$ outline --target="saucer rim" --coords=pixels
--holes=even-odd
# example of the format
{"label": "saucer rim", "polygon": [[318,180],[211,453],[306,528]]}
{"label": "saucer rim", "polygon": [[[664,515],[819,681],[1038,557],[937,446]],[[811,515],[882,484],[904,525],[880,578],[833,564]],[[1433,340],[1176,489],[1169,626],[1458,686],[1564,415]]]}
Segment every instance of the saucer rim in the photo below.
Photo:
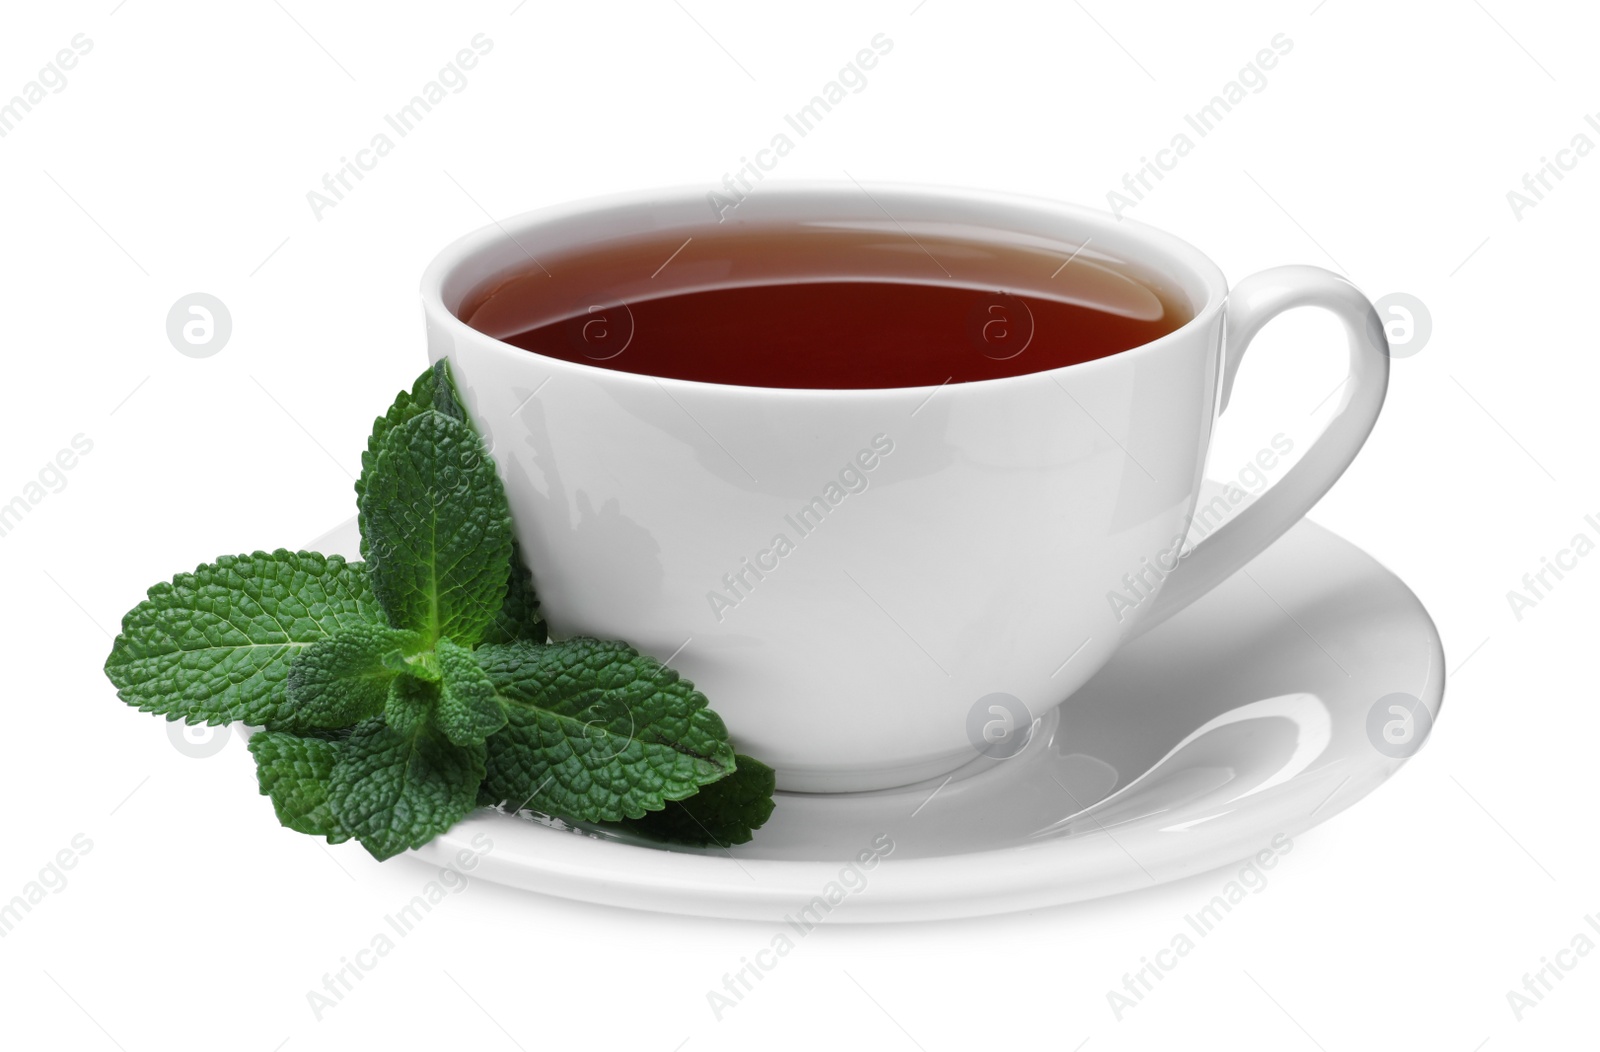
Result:
{"label": "saucer rim", "polygon": [[[405,857],[435,865],[450,865],[459,852],[473,852],[473,838],[517,829],[518,848],[537,848],[539,855],[518,851],[482,854],[477,875],[496,883],[578,901],[658,912],[744,920],[780,920],[840,874],[849,860],[738,858],[734,849],[679,849],[622,842],[570,827],[536,832],[506,825],[507,820],[539,825],[502,812],[481,808],[451,830]],[[966,852],[952,852],[895,860],[873,880],[883,886],[864,901],[848,896],[826,923],[871,923],[986,916],[1072,903],[1141,889],[1125,885],[1126,854],[1111,836],[1091,833]],[[1151,887],[1227,866],[1258,850],[1269,807],[1259,799],[1212,818],[1217,833],[1200,852],[1188,845],[1164,859],[1147,859],[1162,876],[1157,878],[1140,862]],[[1288,533],[1313,533],[1324,543],[1353,548],[1395,590],[1394,597],[1418,623],[1426,643],[1426,681],[1417,696],[1436,721],[1442,707],[1446,678],[1443,644],[1433,617],[1403,579],[1359,546],[1309,519],[1300,521]],[[1270,830],[1292,838],[1320,825],[1366,797],[1408,761],[1373,753],[1358,770],[1345,773],[1322,805],[1296,820],[1279,819]],[[1319,776],[1332,784],[1341,772],[1334,768],[1295,775],[1290,782]],[[1056,855],[1066,855],[1080,873],[1063,880]],[[563,844],[558,834],[564,831],[586,844]],[[1090,855],[1103,855],[1110,864],[1084,865]],[[819,800],[834,794],[778,794]],[[872,791],[896,793],[917,787]]]}

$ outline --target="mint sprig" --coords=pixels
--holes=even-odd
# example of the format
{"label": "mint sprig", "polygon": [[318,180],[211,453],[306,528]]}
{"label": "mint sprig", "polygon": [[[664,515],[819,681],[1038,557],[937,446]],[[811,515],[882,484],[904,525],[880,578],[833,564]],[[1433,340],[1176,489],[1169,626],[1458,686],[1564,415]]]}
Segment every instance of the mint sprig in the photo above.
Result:
{"label": "mint sprig", "polygon": [[447,364],[441,360],[375,420],[356,487],[364,563],[287,550],[221,558],[157,586],[126,617],[104,669],[126,703],[174,720],[219,725],[239,721],[262,728],[250,740],[260,786],[284,826],[334,843],[354,838],[380,860],[427,843],[482,803],[532,807],[578,823],[611,824],[669,843],[722,846],[745,842],[772,812],[773,772],[757,761],[735,754],[725,726],[690,682],[623,643],[581,639],[550,642],[531,574],[515,541],[503,486],[457,395]]}
{"label": "mint sprig", "polygon": [[330,843],[343,842],[351,837],[337,821],[328,805],[328,785],[343,741],[311,737],[299,737],[288,733],[261,731],[250,737],[249,748],[257,764],[257,772],[261,793],[270,796],[281,825],[303,833],[323,837]]}
{"label": "mint sprig", "polygon": [[722,720],[706,706],[706,698],[674,672],[622,643],[578,639],[542,646],[518,644],[481,646],[476,655],[505,714],[505,728],[489,739],[484,793],[555,814],[583,815],[592,822],[639,818],[732,773],[737,763]]}
{"label": "mint sprig", "polygon": [[501,483],[471,426],[434,411],[417,416],[390,430],[370,471],[362,473],[365,486],[358,505],[372,589],[394,628],[419,632],[429,646],[447,637],[469,646],[478,642],[505,600],[510,569],[511,520]]}
{"label": "mint sprig", "polygon": [[224,725],[237,720],[257,726],[291,719],[292,707],[283,686],[297,654],[345,629],[383,620],[383,611],[373,595],[365,568],[339,557],[282,550],[224,557],[150,588],[148,598],[128,613],[104,669],[124,701],[144,711],[195,724]]}
{"label": "mint sprig", "polygon": [[362,622],[341,629],[326,638],[304,648],[291,663],[285,683],[289,712],[270,723],[275,728],[300,731],[349,727],[382,710],[394,680],[405,666],[405,654],[417,650],[420,644],[416,633],[399,631],[378,623]]}
{"label": "mint sprig", "polygon": [[341,746],[327,781],[327,804],[339,828],[349,832],[380,860],[424,844],[459,821],[476,805],[476,790],[484,772],[484,747],[455,746],[421,720],[402,733],[391,727],[384,717],[373,717],[357,725]]}
{"label": "mint sprig", "polygon": [[765,823],[774,809],[775,773],[771,768],[748,756],[737,754],[737,768],[726,777],[703,787],[691,797],[668,804],[659,811],[651,811],[639,818],[623,821],[623,827],[655,840],[696,845],[722,847],[749,842],[755,830]]}

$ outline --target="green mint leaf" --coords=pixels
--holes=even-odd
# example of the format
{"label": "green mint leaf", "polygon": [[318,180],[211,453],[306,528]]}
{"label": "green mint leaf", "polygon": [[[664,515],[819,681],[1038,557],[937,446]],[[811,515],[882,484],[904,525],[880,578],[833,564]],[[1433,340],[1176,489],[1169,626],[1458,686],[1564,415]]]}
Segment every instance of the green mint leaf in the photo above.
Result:
{"label": "green mint leaf", "polygon": [[342,746],[340,741],[321,738],[304,738],[286,733],[262,731],[251,736],[248,747],[256,762],[260,791],[271,798],[278,819],[283,826],[305,834],[324,837],[330,843],[341,843],[351,836],[335,819],[328,805],[329,780]]}
{"label": "green mint leaf", "polygon": [[[355,485],[359,510],[368,480],[390,431],[413,417],[429,412],[436,412],[464,423],[469,421],[457,397],[447,361],[441,359],[417,378],[410,391],[402,391],[385,414],[375,420],[369,437],[367,449],[362,453],[362,472]],[[363,558],[369,557],[366,536],[367,532],[363,514],[361,550]]]}
{"label": "green mint leaf", "polygon": [[735,772],[700,789],[696,794],[680,801],[670,802],[662,809],[622,823],[625,828],[656,840],[686,845],[723,847],[750,842],[754,830],[765,823],[774,809],[775,774],[771,767],[739,753]]}
{"label": "green mint leaf", "polygon": [[351,726],[382,710],[398,666],[405,666],[405,655],[418,646],[417,634],[395,630],[383,625],[368,623],[343,628],[330,637],[302,649],[291,664],[285,685],[291,710],[288,718],[274,723],[272,728],[294,731]]}
{"label": "green mint leaf", "polygon": [[370,549],[369,572],[374,592],[394,628],[419,631],[428,645],[447,635],[466,646],[476,643],[503,603],[509,574],[511,539],[510,516],[501,482],[474,431],[467,425],[437,413],[418,415],[391,430],[370,474],[361,502],[364,537]]}
{"label": "green mint leaf", "polygon": [[506,726],[488,739],[485,795],[520,807],[528,806],[581,821],[613,821],[637,817],[689,795],[733,770],[736,761],[722,720],[706,706],[706,698],[674,672],[622,643],[578,639],[542,646],[521,643],[481,646],[474,655],[491,680],[508,717]]}
{"label": "green mint leaf", "polygon": [[424,844],[466,816],[475,806],[477,790],[484,773],[484,748],[454,746],[424,726],[407,735],[395,733],[381,717],[373,717],[358,725],[343,744],[329,779],[328,801],[334,818],[379,861]]}
{"label": "green mint leaf", "polygon": [[[362,461],[362,474],[356,485],[359,509],[371,473],[386,440],[392,430],[415,416],[433,412],[471,426],[471,421],[459,400],[447,360],[441,359],[420,376],[411,389],[400,394],[384,416],[375,420]],[[541,615],[531,575],[517,545],[513,543],[508,585],[502,607],[483,635],[481,642],[501,643],[524,640],[543,644],[548,638],[547,626]],[[362,558],[370,558],[366,514],[362,511]]]}
{"label": "green mint leaf", "polygon": [[520,544],[514,541],[512,546],[510,574],[505,600],[495,618],[484,632],[481,643],[508,643],[520,640],[538,644],[546,642],[549,637],[547,624],[541,614],[532,576],[523,557]]}
{"label": "green mint leaf", "polygon": [[437,656],[442,675],[442,686],[436,711],[436,727],[452,742],[458,745],[481,745],[491,735],[505,726],[507,718],[492,681],[475,659],[472,651],[442,638],[438,643]]}
{"label": "green mint leaf", "polygon": [[122,700],[142,710],[193,723],[225,724],[237,720],[260,726],[288,718],[292,708],[282,686],[299,651],[343,629],[383,618],[363,566],[337,557],[282,550],[224,557],[149,589],[148,598],[128,613],[104,667]]}
{"label": "green mint leaf", "polygon": [[385,722],[395,733],[405,736],[415,735],[428,724],[437,706],[440,694],[440,684],[435,681],[421,680],[406,675],[393,680],[382,713]]}

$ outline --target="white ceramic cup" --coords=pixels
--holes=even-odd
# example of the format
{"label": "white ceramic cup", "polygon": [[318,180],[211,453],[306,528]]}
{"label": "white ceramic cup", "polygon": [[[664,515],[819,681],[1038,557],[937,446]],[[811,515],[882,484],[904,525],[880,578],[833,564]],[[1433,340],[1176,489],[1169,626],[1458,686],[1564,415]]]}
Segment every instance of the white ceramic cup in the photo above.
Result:
{"label": "white ceramic cup", "polygon": [[[742,750],[774,766],[784,790],[849,791],[891,787],[946,773],[992,748],[994,720],[1028,723],[1048,712],[1097,672],[1124,641],[1207,592],[1281,535],[1336,481],[1362,445],[1384,401],[1389,359],[1381,324],[1370,303],[1345,279],[1309,265],[1268,269],[1231,289],[1210,259],[1174,236],[1099,212],[1023,196],[892,185],[763,184],[726,221],[754,228],[802,223],[1020,243],[1143,276],[1192,312],[1192,320],[1160,339],[1098,360],[1001,379],[918,388],[821,390],[761,388],[658,378],[534,354],[472,330],[455,313],[485,283],[605,239],[645,235],[675,239],[715,233],[719,218],[700,189],[648,192],[552,207],[489,226],[450,245],[428,267],[422,286],[430,358],[448,357],[470,413],[493,451],[553,634],[621,639],[671,665],[706,694]],[[1250,339],[1275,315],[1300,305],[1329,309],[1348,333],[1350,376],[1330,425],[1278,482],[1177,561],[1177,543],[1190,527],[1211,432]],[[1109,599],[1129,573],[1143,580],[1148,600],[1120,610]],[[605,297],[643,294],[645,275],[621,276]],[[1049,277],[1011,291],[1050,296]]]}

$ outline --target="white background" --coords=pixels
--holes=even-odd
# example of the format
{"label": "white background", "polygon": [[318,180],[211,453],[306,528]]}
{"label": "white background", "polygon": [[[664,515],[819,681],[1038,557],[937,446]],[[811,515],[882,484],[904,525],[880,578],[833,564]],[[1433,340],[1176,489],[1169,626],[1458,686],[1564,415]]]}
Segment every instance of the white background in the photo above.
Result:
{"label": "white background", "polygon": [[[94,48],[0,143],[5,381],[0,503],[17,495],[79,433],[94,447],[0,544],[7,681],[0,744],[0,900],[17,893],[78,833],[93,843],[69,879],[0,941],[0,1030],[8,1047],[301,1049],[464,1044],[484,1048],[981,1048],[1507,1049],[1593,1046],[1600,953],[1586,958],[1519,1023],[1505,997],[1600,911],[1593,810],[1596,733],[1594,647],[1600,557],[1589,557],[1519,622],[1505,596],[1600,512],[1595,467],[1595,288],[1600,159],[1585,156],[1539,205],[1515,215],[1506,194],[1581,131],[1600,103],[1592,9],[1494,0],[1192,4],[876,2],[758,6],[703,0],[594,5],[509,0],[445,5],[102,2],[8,5],[0,38],[0,100],[17,90],[80,32]],[[1269,882],[1120,1022],[1105,997],[1224,884],[1226,871],[1086,905],[969,922],[819,930],[720,1023],[705,994],[771,938],[771,926],[690,920],[574,905],[477,883],[449,899],[319,1023],[305,998],[429,880],[429,870],[279,830],[237,736],[206,760],[175,748],[160,722],[120,705],[99,669],[119,620],[151,584],[221,553],[303,544],[352,513],[352,478],[371,418],[425,365],[416,282],[437,248],[487,220],[570,198],[665,184],[716,185],[879,32],[894,49],[782,164],[779,176],[921,181],[1014,190],[1096,205],[1280,32],[1294,49],[1129,215],[1189,238],[1236,279],[1275,263],[1308,262],[1344,272],[1373,297],[1408,291],[1432,310],[1432,340],[1395,364],[1387,409],[1360,460],[1312,516],[1359,543],[1412,584],[1440,625],[1452,674],[1435,738],[1388,786],[1302,838]],[[1319,323],[1286,319],[1252,353],[1214,452],[1213,474],[1229,476],[1277,429],[1306,436],[1343,370]],[[493,51],[340,205],[315,219],[305,197],[478,32]],[[221,297],[235,328],[223,352],[203,360],[178,355],[164,333],[169,306],[194,290]]]}

